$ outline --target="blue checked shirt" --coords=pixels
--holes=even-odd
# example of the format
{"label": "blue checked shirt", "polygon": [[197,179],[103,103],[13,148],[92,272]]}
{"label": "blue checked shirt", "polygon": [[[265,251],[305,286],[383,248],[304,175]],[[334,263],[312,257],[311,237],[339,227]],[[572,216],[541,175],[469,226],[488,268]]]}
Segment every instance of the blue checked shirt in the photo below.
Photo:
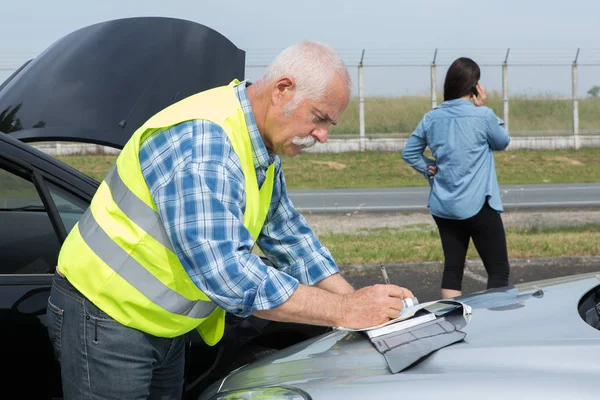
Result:
{"label": "blue checked shirt", "polygon": [[211,300],[227,311],[245,317],[256,311],[275,308],[287,300],[299,284],[312,285],[339,271],[329,252],[314,235],[303,216],[296,212],[287,193],[280,158],[267,152],[259,133],[246,92],[246,81],[235,87],[235,91],[242,106],[250,135],[257,178],[260,188],[265,180],[267,168],[275,162],[275,180],[269,212],[256,244],[277,268],[267,267],[257,255],[251,253],[254,240],[243,224],[245,205],[245,180],[239,160],[222,128],[214,123],[202,120],[187,121],[155,134],[144,142],[140,150],[140,160],[142,171],[174,249],[190,278]]}

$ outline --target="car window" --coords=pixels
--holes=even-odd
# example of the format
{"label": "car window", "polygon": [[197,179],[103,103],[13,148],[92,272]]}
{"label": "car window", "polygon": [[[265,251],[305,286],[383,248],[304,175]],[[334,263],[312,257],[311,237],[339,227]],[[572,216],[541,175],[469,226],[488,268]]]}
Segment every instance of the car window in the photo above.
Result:
{"label": "car window", "polygon": [[82,200],[61,188],[51,183],[48,183],[48,188],[64,225],[67,233],[73,228],[76,223],[81,217],[89,205],[86,201]]}
{"label": "car window", "polygon": [[[55,267],[60,247],[60,242],[52,225],[50,219],[29,172],[25,171],[14,172],[0,166],[0,274],[33,274],[48,273]],[[54,184],[46,183],[67,231],[71,229],[85,210],[87,204]]]}
{"label": "car window", "polygon": [[0,168],[0,209],[4,210],[27,209],[44,208],[43,204],[33,183],[2,168]]}

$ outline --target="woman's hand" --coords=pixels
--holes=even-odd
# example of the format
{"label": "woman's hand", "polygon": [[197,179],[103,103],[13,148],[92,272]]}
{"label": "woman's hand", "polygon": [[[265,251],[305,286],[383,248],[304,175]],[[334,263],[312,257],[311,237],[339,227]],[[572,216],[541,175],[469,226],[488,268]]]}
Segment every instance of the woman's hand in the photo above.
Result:
{"label": "woman's hand", "polygon": [[482,82],[478,82],[476,87],[477,93],[477,95],[472,95],[473,103],[477,106],[484,106],[487,99],[487,97],[485,89],[481,83]]}
{"label": "woman's hand", "polygon": [[429,166],[428,169],[428,173],[429,179],[433,179],[436,174],[437,174],[438,170],[437,166]]}

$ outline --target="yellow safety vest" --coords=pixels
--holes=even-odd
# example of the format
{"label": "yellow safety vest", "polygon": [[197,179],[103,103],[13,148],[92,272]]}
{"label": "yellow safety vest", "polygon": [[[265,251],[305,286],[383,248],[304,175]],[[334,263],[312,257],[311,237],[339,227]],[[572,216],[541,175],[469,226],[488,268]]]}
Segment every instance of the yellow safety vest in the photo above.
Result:
{"label": "yellow safety vest", "polygon": [[255,239],[259,236],[269,208],[274,180],[274,164],[268,168],[266,180],[259,190],[253,161],[251,143],[243,113],[233,87],[240,82],[235,80],[228,85],[213,89],[188,97],[156,114],[134,133],[121,152],[113,168],[100,185],[88,209],[66,239],[59,254],[58,269],[90,301],[120,323],[159,337],[176,337],[197,328],[205,342],[210,345],[216,344],[224,333],[225,311],[215,305],[191,280],[173,249],[142,173],[139,158],[140,145],[152,134],[182,122],[197,119],[212,121],[223,128],[241,162],[245,178],[246,208],[244,214],[244,225]]}

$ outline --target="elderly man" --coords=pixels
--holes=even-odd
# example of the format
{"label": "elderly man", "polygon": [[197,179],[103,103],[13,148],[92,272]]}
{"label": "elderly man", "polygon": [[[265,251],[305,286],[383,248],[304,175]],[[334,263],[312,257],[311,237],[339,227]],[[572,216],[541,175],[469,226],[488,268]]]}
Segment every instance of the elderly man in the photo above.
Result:
{"label": "elderly man", "polygon": [[[321,325],[360,328],[378,324],[397,316],[402,307],[402,299],[413,296],[409,290],[393,285],[377,285],[355,291],[341,275],[328,250],[320,243],[288,197],[279,155],[295,156],[305,147],[327,140],[328,130],[346,109],[350,94],[350,78],[340,56],[326,45],[308,41],[285,49],[256,83],[233,81],[228,85],[193,95],[159,112],[134,133],[96,193],[88,211],[70,233],[61,250],[48,309],[51,338],[60,361],[65,398],[181,398],[184,368],[184,334],[197,328],[206,344],[215,345],[223,334],[225,311],[242,316],[253,314],[264,319]],[[277,268],[268,268],[252,250],[255,242]]]}

